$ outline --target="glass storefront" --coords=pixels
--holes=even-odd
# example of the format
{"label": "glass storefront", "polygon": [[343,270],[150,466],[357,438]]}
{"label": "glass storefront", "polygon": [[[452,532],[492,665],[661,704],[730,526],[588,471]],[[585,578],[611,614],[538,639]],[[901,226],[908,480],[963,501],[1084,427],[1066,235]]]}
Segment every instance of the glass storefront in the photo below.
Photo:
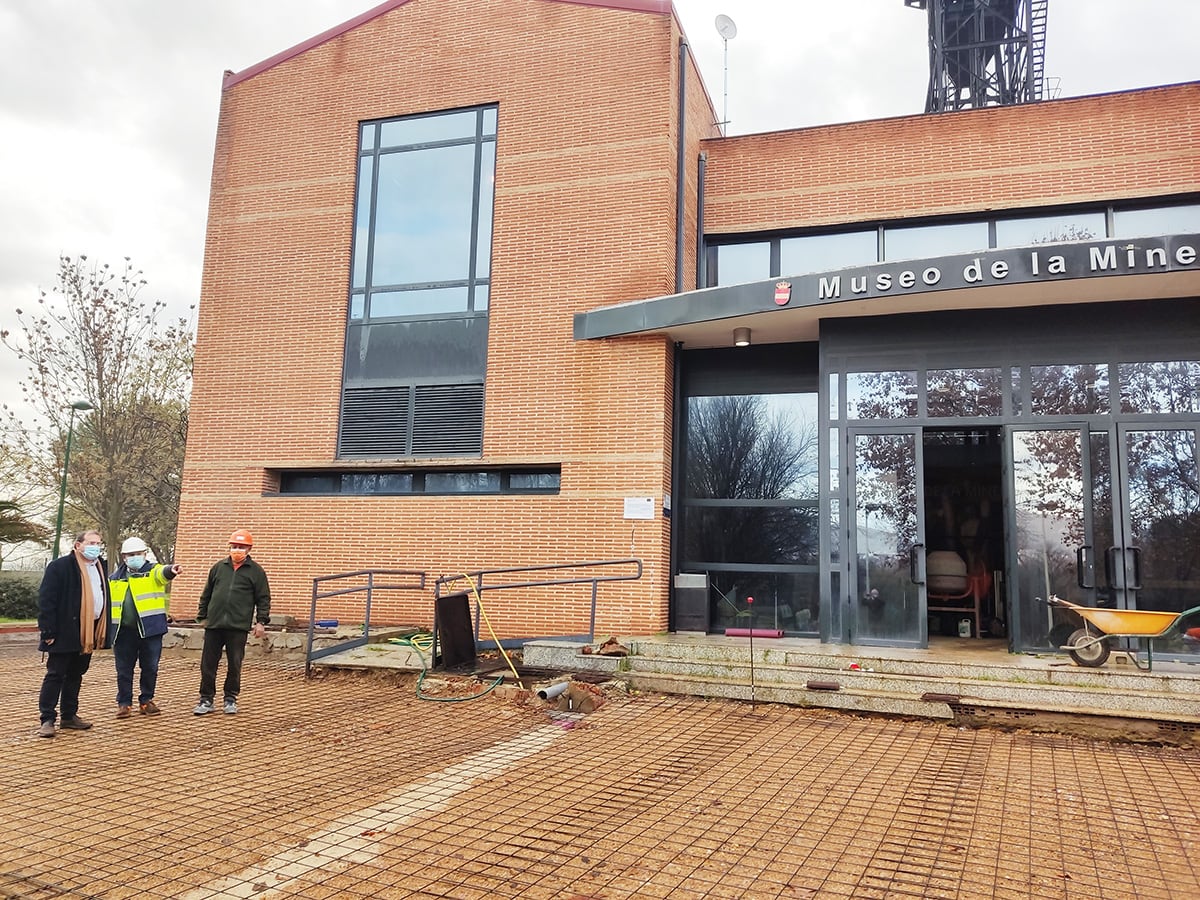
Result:
{"label": "glass storefront", "polygon": [[[826,323],[818,345],[775,345],[742,351],[695,351],[683,354],[685,408],[677,490],[676,571],[708,576],[708,631],[751,626],[838,643],[923,647],[931,636],[988,637],[1016,651],[1054,651],[1080,623],[1076,616],[1044,604],[1050,593],[1084,605],[1180,612],[1200,599],[1200,473],[1195,450],[1200,429],[1200,361],[1179,315],[1198,313],[1197,300],[1107,304],[1102,316],[1065,308],[934,313]],[[1182,635],[1155,645],[1156,656],[1190,650]],[[1136,338],[1122,324],[1135,314],[1140,327]]]}

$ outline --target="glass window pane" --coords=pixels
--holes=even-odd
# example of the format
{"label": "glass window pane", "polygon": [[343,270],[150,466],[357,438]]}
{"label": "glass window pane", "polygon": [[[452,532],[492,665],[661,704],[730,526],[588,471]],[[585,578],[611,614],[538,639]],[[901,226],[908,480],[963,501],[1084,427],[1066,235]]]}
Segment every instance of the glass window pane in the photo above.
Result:
{"label": "glass window pane", "polygon": [[815,505],[801,507],[738,505],[713,507],[689,505],[685,519],[684,556],[698,567],[714,563],[793,564],[817,565],[818,559],[818,511]]}
{"label": "glass window pane", "polygon": [[1119,364],[1118,369],[1122,411],[1136,413],[1192,413],[1200,411],[1200,361],[1176,361],[1172,362],[1152,362]]}
{"label": "glass window pane", "polygon": [[364,123],[360,129],[360,150],[364,151],[373,150],[375,147],[376,138],[378,131],[378,127],[377,123]]}
{"label": "glass window pane", "polygon": [[695,397],[689,398],[685,496],[692,498],[749,499],[815,498],[818,492],[817,397],[816,393]]}
{"label": "glass window pane", "polygon": [[764,280],[771,277],[770,266],[770,244],[763,242],[755,243],[721,245],[717,246],[717,284],[721,286]]}
{"label": "glass window pane", "polygon": [[1047,243],[1062,243],[1080,240],[1101,239],[1106,236],[1105,216],[1103,212],[1080,212],[1055,215],[996,220],[996,244],[998,248],[1026,246]]}
{"label": "glass window pane", "polygon": [[890,419],[911,418],[917,416],[917,381],[915,372],[896,372],[875,373],[847,373],[847,419]]}
{"label": "glass window pane", "polygon": [[460,287],[421,290],[376,292],[371,295],[370,317],[374,319],[403,316],[431,315],[463,312],[467,311],[468,288]]}
{"label": "glass window pane", "polygon": [[1004,370],[997,368],[929,370],[927,374],[927,397],[928,415],[932,417],[971,416],[999,416],[1002,412],[1002,396],[1005,385],[1002,379]]}
{"label": "glass window pane", "polygon": [[1085,364],[1079,365],[1031,366],[1031,412],[1036,415],[1069,415],[1107,413],[1109,406],[1109,378],[1107,364]]}
{"label": "glass window pane", "polygon": [[837,269],[857,265],[872,264],[877,261],[877,232],[867,231],[825,235],[816,235],[780,240],[780,274],[784,276]]}
{"label": "glass window pane", "polygon": [[483,120],[483,136],[494,136],[497,131],[497,125],[498,111],[496,107],[489,107],[482,110]]}
{"label": "glass window pane", "polygon": [[485,284],[477,284],[474,291],[473,311],[479,312],[488,310],[490,290],[489,285]]}
{"label": "glass window pane", "polygon": [[[730,627],[750,627],[778,629],[789,633],[815,635],[819,630],[819,575],[815,572],[776,573],[748,570],[710,572],[710,604],[709,619],[712,628],[718,632]],[[754,597],[754,604],[747,604],[746,597]]]}
{"label": "glass window pane", "polygon": [[366,279],[369,243],[370,205],[374,157],[364,157],[359,160],[358,182],[356,198],[355,229],[353,251],[354,258],[353,275],[353,288],[363,288],[366,284]]}
{"label": "glass window pane", "polygon": [[481,164],[479,196],[479,209],[476,260],[476,278],[487,278],[490,273],[490,259],[492,232],[495,164],[495,156],[496,144],[489,142],[481,146]]}
{"label": "glass window pane", "polygon": [[385,148],[449,140],[474,138],[476,134],[477,114],[475,110],[463,112],[406,118],[381,123],[381,146]]}
{"label": "glass window pane", "polygon": [[921,258],[928,258],[987,249],[989,240],[987,223],[981,222],[968,222],[951,224],[886,228],[884,234],[884,259],[888,261]]}
{"label": "glass window pane", "polygon": [[282,493],[336,493],[338,489],[338,477],[334,475],[295,473],[284,473],[281,477],[280,489]]}
{"label": "glass window pane", "polygon": [[365,299],[365,295],[360,292],[356,292],[351,297],[350,319],[354,321],[362,320],[364,315]]}
{"label": "glass window pane", "polygon": [[509,476],[509,488],[514,491],[535,490],[558,490],[560,486],[560,473],[514,473]]}
{"label": "glass window pane", "polygon": [[501,481],[499,472],[451,472],[449,473],[430,473],[425,476],[425,493],[482,493],[499,491]]}
{"label": "glass window pane", "polygon": [[413,475],[406,473],[348,473],[342,475],[342,492],[357,494],[388,493],[411,493],[412,489]]}
{"label": "glass window pane", "polygon": [[1196,233],[1200,232],[1200,204],[1192,204],[1148,209],[1114,211],[1114,238]]}
{"label": "glass window pane", "polygon": [[380,286],[467,279],[468,273],[474,182],[475,149],[473,144],[419,151],[393,153],[380,157],[379,186],[376,207],[372,284]]}

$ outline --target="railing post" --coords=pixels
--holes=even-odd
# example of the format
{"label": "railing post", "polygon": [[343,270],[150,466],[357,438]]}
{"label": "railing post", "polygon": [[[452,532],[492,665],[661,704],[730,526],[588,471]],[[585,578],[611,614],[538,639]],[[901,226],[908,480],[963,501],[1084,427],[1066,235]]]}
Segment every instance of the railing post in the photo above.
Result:
{"label": "railing post", "polygon": [[589,642],[595,642],[595,629],[597,602],[598,586],[598,580],[592,579],[591,606],[589,631]]}
{"label": "railing post", "polygon": [[367,572],[367,590],[366,605],[364,617],[363,632],[363,637],[369,637],[370,629],[370,617],[373,594],[373,581],[374,571]]}
{"label": "railing post", "polygon": [[314,636],[314,629],[316,610],[318,591],[318,579],[313,579],[312,597],[310,609],[310,614],[308,618],[306,656],[305,676],[309,677],[311,673],[312,655],[312,651]]}

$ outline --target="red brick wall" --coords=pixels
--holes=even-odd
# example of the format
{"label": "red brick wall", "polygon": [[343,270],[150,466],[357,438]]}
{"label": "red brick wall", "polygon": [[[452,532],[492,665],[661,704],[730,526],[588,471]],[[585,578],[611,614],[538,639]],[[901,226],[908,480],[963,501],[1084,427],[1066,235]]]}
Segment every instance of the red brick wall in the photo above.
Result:
{"label": "red brick wall", "polygon": [[706,232],[731,233],[1154,196],[1196,191],[1200,183],[1200,82],[1140,91],[1044,102],[1038,104],[905,117],[707,141]]}
{"label": "red brick wall", "polygon": [[[457,3],[414,0],[235,84],[223,93],[215,156],[177,557],[185,569],[174,591],[177,609],[187,609],[234,526],[254,531],[257,557],[271,575],[275,610],[307,618],[313,577],[365,568],[421,569],[435,576],[467,570],[637,556],[647,565],[643,580],[601,587],[597,628],[604,633],[652,632],[666,627],[668,540],[659,502],[669,483],[672,348],[656,337],[597,344],[572,340],[574,312],[674,291],[677,22],[648,5],[626,9],[542,0],[476,0]],[[443,497],[276,497],[269,471],[335,463],[359,120],[499,103],[489,350],[482,464],[561,463],[563,488],[557,496]],[[488,610],[506,635],[586,631],[590,593],[579,587],[555,594],[500,594]],[[398,593],[376,612],[389,621],[428,625],[432,598]],[[691,71],[689,167],[714,117]],[[655,496],[655,521],[623,520],[624,497]],[[323,603],[318,615],[361,622],[361,600]],[[694,171],[689,188],[688,288],[694,280]]]}

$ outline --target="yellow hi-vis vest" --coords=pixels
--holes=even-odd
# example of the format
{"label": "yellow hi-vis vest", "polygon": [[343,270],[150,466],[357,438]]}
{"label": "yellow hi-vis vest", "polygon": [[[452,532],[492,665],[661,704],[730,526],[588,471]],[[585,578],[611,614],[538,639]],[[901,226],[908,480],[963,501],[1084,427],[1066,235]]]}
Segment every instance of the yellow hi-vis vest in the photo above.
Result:
{"label": "yellow hi-vis vest", "polygon": [[169,596],[169,581],[161,564],[156,564],[149,571],[142,573],[127,573],[125,578],[110,580],[110,592],[114,641],[121,626],[122,610],[128,598],[132,598],[137,615],[140,636],[147,637],[165,634],[167,630],[167,616]]}

